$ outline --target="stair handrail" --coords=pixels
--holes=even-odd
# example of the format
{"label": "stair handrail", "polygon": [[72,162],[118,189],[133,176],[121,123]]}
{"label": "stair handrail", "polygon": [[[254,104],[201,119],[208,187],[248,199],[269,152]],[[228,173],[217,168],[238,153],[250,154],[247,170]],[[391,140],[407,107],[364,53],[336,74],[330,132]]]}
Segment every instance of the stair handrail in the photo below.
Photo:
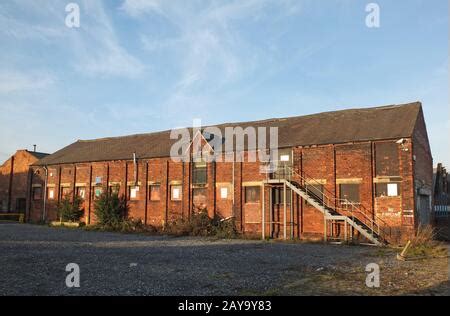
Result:
{"label": "stair handrail", "polygon": [[[352,210],[350,211],[360,214],[368,221],[371,226],[370,228],[373,229],[376,225],[376,234],[384,239],[388,236],[391,237],[392,235],[392,228],[388,225],[386,221],[379,217],[374,214],[374,220],[367,214],[370,214],[365,207],[361,204],[350,201],[346,199],[340,199],[341,204],[348,205],[352,205]],[[367,226],[369,225],[360,218],[356,217],[361,221]]]}
{"label": "stair handrail", "polygon": [[[302,169],[303,176],[295,171],[293,167],[283,163],[283,175],[289,178],[281,178],[291,181],[293,176],[298,177],[301,181],[301,185],[305,189],[307,194],[312,194],[308,190],[308,186],[315,188],[318,192],[322,192],[322,198],[316,196],[322,203],[322,207],[337,210],[338,206],[347,205],[351,205],[351,215],[353,222],[355,217],[355,213],[360,214],[366,220],[362,220],[360,217],[356,216],[357,219],[364,223],[372,232],[376,232],[378,236],[386,240],[386,235],[391,236],[391,227],[382,219],[374,214],[373,213],[374,220],[365,212],[360,209],[367,209],[361,204],[350,201],[346,199],[340,199],[334,193],[327,189],[324,185],[313,178],[309,177]],[[279,178],[280,179],[279,169],[278,165],[276,170]],[[383,227],[377,222],[377,221],[382,223]],[[316,186],[320,184],[320,187]]]}
{"label": "stair handrail", "polygon": [[[378,236],[386,240],[386,236],[391,236],[391,227],[381,218],[373,214],[374,220],[368,215],[369,213],[365,207],[361,204],[350,201],[347,199],[343,199],[339,198],[332,192],[324,187],[323,188],[326,192],[333,197],[331,198],[326,194],[324,192],[324,196],[330,201],[336,202],[336,205],[330,205],[329,207],[336,210],[340,208],[343,209],[342,206],[344,205],[352,207],[350,211],[351,213],[353,222],[355,217],[366,225],[372,232],[376,232]],[[294,170],[292,170],[294,174],[296,174],[301,177],[304,178],[304,177],[300,175]],[[361,215],[361,216],[355,216],[355,214]],[[310,178],[305,174],[307,178]],[[313,181],[318,182],[313,179]],[[364,220],[360,217],[364,218]],[[382,225],[381,227],[380,222]]]}

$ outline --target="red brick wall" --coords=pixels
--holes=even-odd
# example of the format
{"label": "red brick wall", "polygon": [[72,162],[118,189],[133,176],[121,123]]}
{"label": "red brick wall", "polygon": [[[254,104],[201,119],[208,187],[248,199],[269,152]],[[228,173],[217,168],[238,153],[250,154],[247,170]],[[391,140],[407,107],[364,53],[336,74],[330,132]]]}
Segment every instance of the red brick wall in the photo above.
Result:
{"label": "red brick wall", "polygon": [[[297,170],[304,178],[313,179],[319,182],[323,182],[325,191],[331,192],[331,194],[335,194],[335,179],[334,166],[335,162],[333,145],[328,146],[310,147],[297,148],[294,152],[294,164]],[[300,230],[300,236],[305,237],[314,237],[323,236],[324,226],[324,217],[321,212],[303,201],[301,201]]]}
{"label": "red brick wall", "polygon": [[148,201],[147,214],[147,223],[151,225],[158,226],[162,225],[166,220],[166,208],[167,194],[170,192],[167,192],[167,185],[168,183],[166,175],[167,171],[167,159],[154,159],[149,161],[148,162],[148,181],[160,184],[160,201]]}
{"label": "red brick wall", "polygon": [[433,161],[429,144],[425,122],[422,110],[421,109],[413,134],[413,148],[412,152],[415,158],[413,163],[414,181],[414,189],[416,205],[415,206],[415,225],[416,229],[420,225],[428,225],[432,223],[432,219],[431,208],[427,209],[420,206],[419,199],[422,196],[429,196],[429,202],[432,203],[432,189],[433,167]]}
{"label": "red brick wall", "polygon": [[[233,179],[233,162],[217,162],[216,165],[216,212],[219,217],[225,218],[233,216]],[[220,191],[222,187],[227,188],[228,194],[226,199],[221,198],[221,191]]]}
{"label": "red brick wall", "polygon": [[19,206],[16,199],[27,199],[28,197],[29,166],[37,160],[32,154],[25,150],[18,150],[15,154],[0,166],[0,212],[15,212],[19,211]]}
{"label": "red brick wall", "polygon": [[[428,180],[429,159],[418,156],[424,155],[419,146],[414,146],[416,161],[413,168],[411,140],[404,145],[409,151],[403,150],[398,145],[398,156],[388,157],[382,159],[396,159],[398,174],[388,174],[401,178],[401,197],[375,198],[374,180],[386,174],[377,175],[376,154],[377,142],[367,142],[305,147],[297,147],[293,149],[294,169],[305,177],[321,181],[330,196],[339,196],[339,183],[343,181],[355,181],[360,184],[360,196],[361,204],[370,216],[379,217],[401,233],[410,232],[414,227],[414,216],[409,211],[414,209],[414,199],[413,178]],[[192,169],[189,163],[174,162],[167,158],[137,159],[137,180],[140,184],[139,199],[129,201],[130,209],[129,217],[142,219],[148,224],[158,226],[181,217],[188,218],[192,210]],[[261,233],[262,203],[246,203],[244,193],[245,185],[261,185],[266,176],[261,171],[259,162],[246,162],[228,162],[208,163],[208,180],[206,190],[208,212],[210,216],[235,217],[238,228],[247,233]],[[59,189],[60,183],[70,183],[73,188],[74,182],[87,184],[87,199],[92,196],[90,183],[95,181],[96,176],[102,176],[102,185],[106,187],[108,182],[120,182],[120,194],[127,195],[127,183],[134,181],[134,165],[132,161],[114,161],[77,164],[73,165],[50,166],[49,170],[54,176],[48,178],[48,183]],[[323,237],[324,219],[322,213],[293,194],[293,214],[292,219],[288,205],[287,219],[289,236],[292,221],[294,228],[292,233],[294,237]],[[174,183],[183,183],[182,201],[172,201],[170,195],[170,185]],[[160,201],[149,201],[148,183],[160,183]],[[42,215],[42,203],[31,203],[32,220]],[[86,216],[94,223],[94,202],[85,201]],[[54,219],[56,215],[53,204],[59,200],[58,189],[55,201],[48,201],[48,219]],[[266,220],[269,220],[269,201],[270,191],[267,187],[265,191]],[[284,223],[283,209],[279,207],[275,212],[277,221]],[[220,187],[229,187],[227,199],[221,198]],[[42,175],[34,178],[33,183],[43,183]],[[275,228],[281,234],[284,227],[279,223]],[[395,143],[395,139],[384,142]],[[265,231],[269,232],[269,224]]]}

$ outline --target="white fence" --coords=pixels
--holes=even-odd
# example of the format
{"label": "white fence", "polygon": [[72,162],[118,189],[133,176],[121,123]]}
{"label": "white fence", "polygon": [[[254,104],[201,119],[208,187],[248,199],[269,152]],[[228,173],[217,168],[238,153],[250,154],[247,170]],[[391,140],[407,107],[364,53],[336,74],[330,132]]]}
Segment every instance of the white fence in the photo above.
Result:
{"label": "white fence", "polygon": [[448,217],[450,212],[450,206],[448,205],[434,205],[434,211],[435,217]]}

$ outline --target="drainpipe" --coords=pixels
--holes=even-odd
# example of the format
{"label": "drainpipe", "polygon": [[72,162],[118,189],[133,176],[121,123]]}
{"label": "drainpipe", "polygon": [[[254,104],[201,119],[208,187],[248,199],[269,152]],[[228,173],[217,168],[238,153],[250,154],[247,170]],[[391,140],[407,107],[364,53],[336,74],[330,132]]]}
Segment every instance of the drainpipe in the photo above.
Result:
{"label": "drainpipe", "polygon": [[232,169],[232,215],[234,218],[235,214],[235,162],[233,158]]}
{"label": "drainpipe", "polygon": [[[9,183],[8,190],[8,201],[7,208],[8,212],[12,212],[11,208],[12,204],[12,196],[13,186],[14,168],[15,160],[15,156],[14,154],[11,158],[10,169]],[[17,204],[16,207],[17,209]]]}
{"label": "drainpipe", "polygon": [[45,221],[46,215],[46,208],[47,194],[47,190],[48,174],[48,170],[47,166],[44,166],[43,168],[45,171],[44,189],[44,196],[43,209],[42,220]]}
{"label": "drainpipe", "polygon": [[134,184],[137,185],[137,163],[136,154],[137,153],[133,152],[133,158],[134,174]]}

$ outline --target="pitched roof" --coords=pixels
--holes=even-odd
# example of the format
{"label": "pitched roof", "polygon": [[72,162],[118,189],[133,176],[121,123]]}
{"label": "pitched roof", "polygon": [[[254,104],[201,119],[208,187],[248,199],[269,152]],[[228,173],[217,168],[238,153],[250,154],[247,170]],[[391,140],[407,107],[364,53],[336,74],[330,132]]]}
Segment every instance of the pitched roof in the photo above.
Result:
{"label": "pitched roof", "polygon": [[51,155],[47,153],[38,152],[30,151],[27,150],[27,152],[33,156],[38,159],[41,159],[45,157]]}
{"label": "pitched roof", "polygon": [[[285,118],[277,118],[258,121],[222,124],[215,126],[223,130],[227,127],[278,127],[279,139],[279,148],[295,146],[318,145],[342,143],[356,141],[362,141],[390,139],[412,136],[417,118],[421,111],[421,102],[407,104],[368,108],[343,110],[309,115]],[[35,165],[47,165],[67,163],[133,159],[132,155],[135,151],[138,158],[170,157],[170,147],[178,140],[170,140],[170,130],[159,132],[89,140],[80,140],[38,161]]]}

